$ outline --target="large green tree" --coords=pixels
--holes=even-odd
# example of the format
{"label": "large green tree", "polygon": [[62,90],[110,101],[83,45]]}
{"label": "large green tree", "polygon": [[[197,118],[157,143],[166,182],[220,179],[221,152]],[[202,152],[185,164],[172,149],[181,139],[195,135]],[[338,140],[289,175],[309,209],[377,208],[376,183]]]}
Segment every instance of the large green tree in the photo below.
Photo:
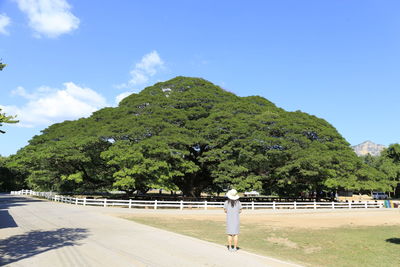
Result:
{"label": "large green tree", "polygon": [[75,121],[68,121],[50,126],[30,141],[29,145],[19,151],[11,161],[16,166],[25,166],[29,185],[42,189],[65,190],[96,190],[115,187],[130,193],[137,191],[144,192],[153,186],[182,191],[186,196],[199,196],[203,191],[219,192],[234,187],[240,190],[262,190],[268,193],[278,193],[286,195],[297,195],[305,191],[314,191],[359,188],[368,178],[361,172],[365,167],[334,127],[325,121],[302,112],[287,112],[262,97],[239,97],[203,79],[181,77],[147,87],[138,94],[133,94],[121,101],[118,107],[101,109],[88,118]]}

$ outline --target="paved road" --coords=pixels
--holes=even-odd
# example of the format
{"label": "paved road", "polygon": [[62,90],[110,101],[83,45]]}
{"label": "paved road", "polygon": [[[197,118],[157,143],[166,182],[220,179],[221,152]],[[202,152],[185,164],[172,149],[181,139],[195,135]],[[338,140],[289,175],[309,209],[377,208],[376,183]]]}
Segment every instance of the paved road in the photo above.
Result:
{"label": "paved road", "polygon": [[[111,208],[88,207],[43,201],[27,197],[0,195],[0,266],[55,266],[111,266],[115,267],[124,266],[249,266],[253,267],[262,266],[298,266],[293,264],[241,251],[234,253],[228,252],[224,246],[211,243],[143,225],[109,215]],[[144,210],[112,209],[112,213],[140,212]]]}

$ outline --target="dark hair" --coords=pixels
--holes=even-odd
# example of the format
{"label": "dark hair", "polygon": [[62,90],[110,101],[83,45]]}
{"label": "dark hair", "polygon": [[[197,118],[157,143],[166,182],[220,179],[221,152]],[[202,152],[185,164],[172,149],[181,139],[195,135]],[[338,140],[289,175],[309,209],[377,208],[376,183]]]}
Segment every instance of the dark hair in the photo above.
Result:
{"label": "dark hair", "polygon": [[228,204],[231,204],[232,209],[237,203],[239,201],[237,200],[228,199]]}

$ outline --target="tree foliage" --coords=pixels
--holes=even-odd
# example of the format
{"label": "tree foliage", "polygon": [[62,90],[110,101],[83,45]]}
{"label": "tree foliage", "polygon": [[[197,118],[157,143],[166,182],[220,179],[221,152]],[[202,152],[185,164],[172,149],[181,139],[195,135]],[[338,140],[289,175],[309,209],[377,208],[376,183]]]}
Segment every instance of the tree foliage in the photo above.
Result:
{"label": "tree foliage", "polygon": [[368,180],[369,185],[370,183],[371,190],[376,190],[388,192],[393,192],[394,194],[398,194],[398,189],[400,181],[400,144],[391,144],[387,149],[383,150],[380,156],[374,157],[370,155],[364,156],[363,160],[368,166],[371,170],[369,174],[373,171],[375,175]]}
{"label": "tree foliage", "polygon": [[32,187],[40,189],[72,191],[116,188],[131,193],[135,191],[146,192],[149,188],[158,187],[181,191],[188,196],[198,196],[203,192],[219,192],[234,187],[241,191],[255,190],[286,195],[297,195],[301,192],[344,189],[367,189],[377,186],[369,181],[378,177],[370,174],[369,166],[356,156],[348,144],[332,125],[324,120],[299,111],[289,112],[279,108],[269,101],[259,96],[239,97],[203,79],[182,77],[177,77],[169,81],[158,83],[122,100],[118,107],[101,109],[88,118],[75,121],[68,121],[50,126],[32,140],[11,159],[12,164],[21,167],[27,175],[27,183]]}
{"label": "tree foliage", "polygon": [[[4,113],[1,112],[2,110],[0,107],[0,128],[2,125],[2,123],[17,123],[18,121],[19,120],[15,120],[15,116],[8,116]],[[0,60],[0,70],[1,72],[6,65],[7,64],[3,64]],[[0,133],[5,133],[4,131],[0,130]]]}
{"label": "tree foliage", "polygon": [[[8,116],[4,113],[1,112],[2,110],[0,107],[0,127],[1,127],[3,123],[7,123],[11,124],[14,123],[18,123],[18,120],[15,120],[15,116]],[[5,133],[4,131],[0,130],[0,133]]]}

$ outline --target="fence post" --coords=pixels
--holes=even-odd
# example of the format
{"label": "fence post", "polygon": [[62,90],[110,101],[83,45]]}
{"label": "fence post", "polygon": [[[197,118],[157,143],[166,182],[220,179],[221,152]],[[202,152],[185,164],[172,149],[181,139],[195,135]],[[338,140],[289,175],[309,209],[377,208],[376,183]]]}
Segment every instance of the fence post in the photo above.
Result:
{"label": "fence post", "polygon": [[183,200],[181,200],[180,203],[180,210],[183,210]]}
{"label": "fence post", "polygon": [[335,203],[336,202],[332,201],[332,209],[335,209]]}
{"label": "fence post", "polygon": [[349,209],[352,209],[351,201],[347,202],[349,203]]}
{"label": "fence post", "polygon": [[254,210],[254,201],[252,201],[251,205],[251,209]]}
{"label": "fence post", "polygon": [[296,211],[297,207],[297,204],[295,200],[293,204],[294,204],[294,208]]}
{"label": "fence post", "polygon": [[129,199],[129,209],[131,209],[132,205],[132,199]]}
{"label": "fence post", "polygon": [[105,197],[104,202],[104,207],[107,207],[107,199]]}
{"label": "fence post", "polygon": [[365,203],[365,207],[367,210],[368,206],[368,201],[366,201]]}
{"label": "fence post", "polygon": [[155,200],[154,205],[154,209],[157,209],[157,200]]}
{"label": "fence post", "polygon": [[78,205],[78,198],[75,198],[75,205]]}
{"label": "fence post", "polygon": [[274,200],[273,202],[273,210],[277,209],[276,208],[276,204]]}
{"label": "fence post", "polygon": [[205,210],[207,210],[207,200],[205,200],[204,207]]}
{"label": "fence post", "polygon": [[86,206],[86,196],[83,200],[83,205]]}
{"label": "fence post", "polygon": [[317,209],[317,204],[315,199],[314,202],[314,209]]}

